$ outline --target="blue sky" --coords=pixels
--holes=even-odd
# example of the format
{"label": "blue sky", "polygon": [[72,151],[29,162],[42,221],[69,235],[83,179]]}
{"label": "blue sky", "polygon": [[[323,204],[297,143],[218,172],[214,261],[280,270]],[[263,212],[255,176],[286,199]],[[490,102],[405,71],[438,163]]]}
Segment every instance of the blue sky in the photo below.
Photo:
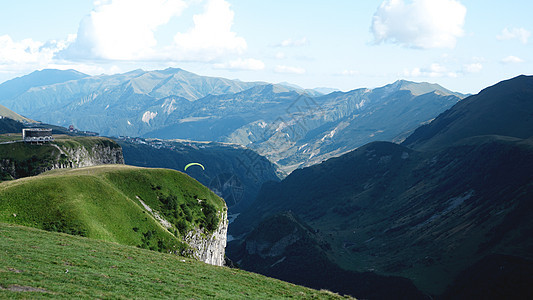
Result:
{"label": "blue sky", "polygon": [[364,87],[379,87],[399,79],[434,82],[459,92],[474,93],[485,87],[520,74],[532,74],[533,60],[533,1],[431,0],[364,0],[309,1],[207,0],[23,0],[14,1],[0,0],[0,82],[44,68],[75,69],[92,75],[121,73],[140,68],[148,70],[178,67],[203,75],[218,76],[249,81],[288,82],[308,88],[329,87],[347,90]]}

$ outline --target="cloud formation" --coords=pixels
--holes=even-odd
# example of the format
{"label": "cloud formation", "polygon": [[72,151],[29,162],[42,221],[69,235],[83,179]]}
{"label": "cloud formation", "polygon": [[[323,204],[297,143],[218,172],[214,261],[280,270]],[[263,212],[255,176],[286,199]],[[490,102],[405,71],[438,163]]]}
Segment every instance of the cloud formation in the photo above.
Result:
{"label": "cloud formation", "polygon": [[401,45],[406,47],[426,49],[433,48],[454,48],[458,38],[464,35],[463,26],[465,21],[466,9],[459,1],[453,0],[414,0],[405,2],[404,0],[385,0],[378,8],[373,17],[371,28],[374,36],[374,40],[376,44],[388,42]]}
{"label": "cloud formation", "polygon": [[524,60],[518,57],[514,56],[510,55],[512,56],[508,56],[502,59],[501,62],[505,64],[509,64],[520,63],[524,62]]}
{"label": "cloud formation", "polygon": [[429,66],[430,67],[422,68],[417,67],[410,70],[404,70],[403,75],[407,77],[430,77],[432,78],[445,77],[455,78],[459,76],[456,72],[450,71],[446,67],[438,63],[434,63]]}
{"label": "cloud formation", "polygon": [[234,14],[230,7],[229,3],[223,0],[208,0],[204,12],[193,17],[194,23],[194,27],[184,33],[178,33],[174,36],[175,48],[173,52],[177,55],[179,59],[190,60],[200,60],[209,61],[227,54],[241,54],[247,49],[247,44],[244,38],[239,36],[231,30],[233,24]]}
{"label": "cloud formation", "polygon": [[360,74],[360,72],[356,70],[351,70],[345,69],[347,70],[343,70],[343,71],[336,74],[334,75],[343,76],[355,76]]}
{"label": "cloud formation", "polygon": [[[92,59],[128,61],[210,61],[221,58],[226,55],[241,54],[247,49],[246,40],[231,30],[233,24],[234,14],[228,2],[224,0],[211,0],[194,2],[182,0],[101,0],[95,2],[95,9],[81,21],[75,41],[66,49],[58,54],[58,58],[69,59]],[[185,32],[175,32],[173,41],[171,45],[159,45],[156,36],[156,32],[161,26],[169,23],[171,19],[179,17],[189,4],[196,4],[205,2],[203,13],[193,15],[194,26]]]}
{"label": "cloud formation", "polygon": [[289,38],[284,40],[276,46],[281,47],[297,47],[307,45],[309,42],[307,38],[305,37],[303,37],[299,39],[295,39]]}
{"label": "cloud formation", "polygon": [[483,66],[481,63],[477,62],[476,63],[466,64],[463,69],[465,73],[476,73],[480,72],[483,68]]}
{"label": "cloud formation", "polygon": [[527,44],[528,40],[531,35],[531,33],[525,29],[523,28],[504,28],[501,33],[497,37],[498,40],[506,40],[517,39],[523,43],[523,44]]}
{"label": "cloud formation", "polygon": [[23,70],[49,67],[56,53],[57,53],[67,47],[68,41],[61,41],[51,40],[46,42],[36,41],[32,39],[24,39],[20,41],[15,41],[8,35],[2,35],[0,38],[0,72],[18,72]]}
{"label": "cloud formation", "polygon": [[0,63],[34,63],[43,60],[49,60],[57,49],[57,45],[49,45],[45,48],[44,43],[30,39],[25,39],[19,42],[14,42],[9,35],[2,35],[0,38]]}
{"label": "cloud formation", "polygon": [[182,0],[103,0],[95,2],[95,9],[86,17],[80,23],[76,39],[66,50],[61,53],[60,57],[72,59],[83,59],[126,60],[149,59],[155,55],[154,47],[158,44],[154,34],[158,27],[167,23],[172,17],[179,16],[187,4]]}

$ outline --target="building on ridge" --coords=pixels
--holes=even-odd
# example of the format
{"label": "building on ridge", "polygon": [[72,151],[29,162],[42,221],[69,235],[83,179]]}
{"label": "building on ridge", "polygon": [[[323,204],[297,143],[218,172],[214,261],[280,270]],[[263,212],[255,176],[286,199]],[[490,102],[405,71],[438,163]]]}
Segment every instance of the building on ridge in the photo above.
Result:
{"label": "building on ridge", "polygon": [[49,142],[54,140],[52,134],[52,129],[40,128],[25,128],[23,129],[22,130],[22,138],[24,142],[29,143],[38,143],[36,144],[42,143]]}

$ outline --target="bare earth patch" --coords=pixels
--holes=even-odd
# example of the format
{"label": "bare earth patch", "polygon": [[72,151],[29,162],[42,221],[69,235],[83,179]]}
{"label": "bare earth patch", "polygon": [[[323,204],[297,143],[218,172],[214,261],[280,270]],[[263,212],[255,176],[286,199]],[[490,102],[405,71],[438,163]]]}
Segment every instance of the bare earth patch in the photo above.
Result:
{"label": "bare earth patch", "polygon": [[24,271],[20,270],[13,268],[7,268],[7,270],[15,273],[21,273]]}
{"label": "bare earth patch", "polygon": [[12,285],[6,288],[0,286],[0,290],[7,290],[17,292],[40,292],[47,293],[48,291],[42,288],[37,288],[28,286]]}

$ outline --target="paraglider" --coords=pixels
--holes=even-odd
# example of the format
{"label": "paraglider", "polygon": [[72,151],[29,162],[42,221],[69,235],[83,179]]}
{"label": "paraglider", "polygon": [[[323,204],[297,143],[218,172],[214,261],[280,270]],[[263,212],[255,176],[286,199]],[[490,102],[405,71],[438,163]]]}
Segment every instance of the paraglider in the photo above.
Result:
{"label": "paraglider", "polygon": [[203,165],[199,163],[193,162],[194,163],[190,163],[185,166],[184,171],[185,171],[191,166],[196,165],[200,166],[205,172],[205,169]]}

